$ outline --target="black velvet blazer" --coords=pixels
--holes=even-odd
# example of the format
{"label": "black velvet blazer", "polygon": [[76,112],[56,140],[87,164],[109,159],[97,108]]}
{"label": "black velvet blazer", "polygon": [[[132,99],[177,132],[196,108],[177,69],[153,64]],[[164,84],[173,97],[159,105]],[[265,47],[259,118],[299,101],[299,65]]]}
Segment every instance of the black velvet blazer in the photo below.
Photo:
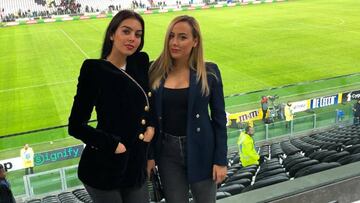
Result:
{"label": "black velvet blazer", "polygon": [[[150,125],[153,126],[149,114],[149,96],[148,77],[149,59],[147,53],[139,52],[127,58],[127,62],[126,71],[120,70],[108,61],[97,59],[91,59],[85,60],[81,68],[78,80],[77,90],[69,119],[69,134],[83,141],[86,145],[81,157],[78,170],[79,179],[85,184],[95,188],[106,190],[125,187],[137,187],[143,184],[146,179],[146,160],[148,144],[139,139],[139,135],[145,132],[146,127]],[[95,107],[98,122],[95,128],[89,125],[88,122],[94,107]],[[119,142],[123,143],[128,151],[119,155],[114,153]]]}

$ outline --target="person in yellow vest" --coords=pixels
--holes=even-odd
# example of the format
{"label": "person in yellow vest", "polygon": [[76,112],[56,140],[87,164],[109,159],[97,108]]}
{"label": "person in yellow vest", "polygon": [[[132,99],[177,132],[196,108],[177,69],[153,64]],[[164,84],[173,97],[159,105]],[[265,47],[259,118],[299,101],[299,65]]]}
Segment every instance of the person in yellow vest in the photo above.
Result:
{"label": "person in yellow vest", "polygon": [[259,165],[259,159],[260,157],[258,153],[257,153],[255,149],[253,137],[254,133],[254,128],[250,126],[247,126],[244,131],[241,132],[239,137],[237,143],[239,147],[239,154],[242,165],[244,167],[251,165]]}
{"label": "person in yellow vest", "polygon": [[25,167],[25,175],[32,174],[34,173],[33,166],[34,168],[34,152],[32,148],[27,144],[25,144],[23,148],[22,148],[20,152],[20,157],[22,158],[24,169]]}
{"label": "person in yellow vest", "polygon": [[292,107],[290,102],[287,102],[287,104],[284,109],[285,118],[286,122],[285,127],[288,128],[288,125],[289,127],[291,122],[294,118],[294,116]]}

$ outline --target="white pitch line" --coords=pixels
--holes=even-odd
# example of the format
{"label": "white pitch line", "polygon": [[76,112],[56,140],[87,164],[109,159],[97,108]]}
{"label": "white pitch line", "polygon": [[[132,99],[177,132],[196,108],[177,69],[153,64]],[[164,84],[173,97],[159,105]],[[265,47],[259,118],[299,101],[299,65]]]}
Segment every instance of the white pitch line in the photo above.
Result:
{"label": "white pitch line", "polygon": [[82,53],[86,58],[91,58],[87,55],[89,54],[86,54],[83,50],[70,36],[62,29],[59,30],[75,45]]}
{"label": "white pitch line", "polygon": [[97,32],[103,32],[103,30],[101,30],[94,25],[95,24],[85,23],[85,25],[86,25],[92,29]]}
{"label": "white pitch line", "polygon": [[21,90],[27,89],[38,88],[42,87],[51,86],[63,84],[77,81],[75,80],[67,80],[69,81],[64,81],[60,82],[52,83],[37,85],[23,87],[15,88],[6,89],[0,90],[0,93],[2,93]]}
{"label": "white pitch line", "polygon": [[[34,34],[35,33],[29,32],[23,32],[25,33],[19,32],[21,33],[17,32],[16,33],[10,34],[4,34],[0,35],[0,38],[4,38],[21,36],[34,35]],[[51,31],[37,31],[35,34],[43,34],[52,33],[57,32],[57,30],[53,30]]]}

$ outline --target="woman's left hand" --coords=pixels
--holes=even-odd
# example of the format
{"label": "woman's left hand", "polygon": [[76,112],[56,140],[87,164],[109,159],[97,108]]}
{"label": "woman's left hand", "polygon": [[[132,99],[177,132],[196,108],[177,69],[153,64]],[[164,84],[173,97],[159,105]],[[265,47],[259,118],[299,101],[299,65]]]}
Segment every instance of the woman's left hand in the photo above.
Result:
{"label": "woman's left hand", "polygon": [[144,137],[143,141],[146,142],[151,142],[151,141],[154,136],[155,131],[154,127],[148,126],[144,134]]}
{"label": "woman's left hand", "polygon": [[213,179],[216,183],[217,184],[221,183],[222,182],[223,182],[227,175],[227,168],[226,166],[222,166],[214,164],[213,167]]}
{"label": "woman's left hand", "polygon": [[155,168],[155,160],[151,159],[153,160],[148,160],[147,163],[147,174],[149,178],[152,170],[153,171]]}

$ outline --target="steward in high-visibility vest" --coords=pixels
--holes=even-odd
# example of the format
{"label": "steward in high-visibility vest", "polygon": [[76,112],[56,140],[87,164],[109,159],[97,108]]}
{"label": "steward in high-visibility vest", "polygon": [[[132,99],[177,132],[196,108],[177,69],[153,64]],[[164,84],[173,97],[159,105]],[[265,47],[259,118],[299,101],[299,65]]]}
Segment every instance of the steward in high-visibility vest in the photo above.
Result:
{"label": "steward in high-visibility vest", "polygon": [[258,154],[255,149],[254,142],[254,141],[252,137],[254,134],[254,128],[249,126],[247,127],[246,127],[245,131],[241,132],[239,137],[237,143],[239,147],[239,154],[242,165],[244,167],[251,165],[259,165],[259,160],[260,156]]}
{"label": "steward in high-visibility vest", "polygon": [[34,152],[32,148],[27,144],[25,144],[25,145],[20,151],[20,156],[23,162],[23,166],[25,169],[25,175],[32,174],[34,173],[33,166],[34,168]]}
{"label": "steward in high-visibility vest", "polygon": [[292,107],[291,108],[292,104],[289,102],[287,102],[287,104],[284,109],[285,119],[286,120],[285,125],[286,128],[291,127],[291,121],[293,121],[294,117],[294,115]]}

